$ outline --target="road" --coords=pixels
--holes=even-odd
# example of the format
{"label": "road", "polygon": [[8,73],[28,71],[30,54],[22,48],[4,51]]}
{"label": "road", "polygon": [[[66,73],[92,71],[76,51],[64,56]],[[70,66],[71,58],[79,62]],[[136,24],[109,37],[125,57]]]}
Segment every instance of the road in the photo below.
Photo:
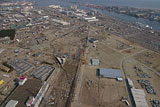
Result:
{"label": "road", "polygon": [[120,66],[121,71],[124,75],[125,82],[123,83],[125,83],[126,91],[129,97],[129,102],[131,103],[132,107],[134,107],[133,103],[133,99],[132,99],[130,94],[128,90],[129,90],[127,86],[128,86],[126,80],[127,80],[127,76],[123,66],[124,61],[127,59],[132,57],[145,51],[147,49],[142,49],[144,50],[141,50],[133,54],[129,55],[125,57],[125,56],[121,59]]}

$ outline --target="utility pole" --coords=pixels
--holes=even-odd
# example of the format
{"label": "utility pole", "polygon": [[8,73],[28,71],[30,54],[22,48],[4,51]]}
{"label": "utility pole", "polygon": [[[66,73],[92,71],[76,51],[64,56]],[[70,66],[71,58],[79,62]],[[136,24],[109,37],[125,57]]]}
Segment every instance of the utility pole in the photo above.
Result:
{"label": "utility pole", "polygon": [[54,8],[53,10],[53,17],[54,15]]}

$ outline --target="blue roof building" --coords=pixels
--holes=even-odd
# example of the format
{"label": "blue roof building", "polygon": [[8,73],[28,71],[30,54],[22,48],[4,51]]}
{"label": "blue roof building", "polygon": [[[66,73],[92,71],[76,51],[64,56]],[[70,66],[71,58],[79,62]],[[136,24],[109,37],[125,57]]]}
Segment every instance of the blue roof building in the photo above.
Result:
{"label": "blue roof building", "polygon": [[122,74],[120,70],[114,69],[113,69],[99,68],[98,71],[98,76],[112,78],[122,78]]}

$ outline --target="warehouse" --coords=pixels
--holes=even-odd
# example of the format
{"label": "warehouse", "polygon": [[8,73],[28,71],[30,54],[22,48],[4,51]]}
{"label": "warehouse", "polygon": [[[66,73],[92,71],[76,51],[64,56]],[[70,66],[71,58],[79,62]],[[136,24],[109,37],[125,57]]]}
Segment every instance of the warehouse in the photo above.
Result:
{"label": "warehouse", "polygon": [[59,24],[64,25],[70,25],[70,23],[69,22],[61,21],[63,20],[52,19],[53,21]]}
{"label": "warehouse", "polygon": [[136,107],[148,107],[147,101],[146,100],[146,96],[144,90],[140,89],[135,89],[131,88],[132,95],[135,103]]}
{"label": "warehouse", "polygon": [[82,20],[89,22],[93,22],[98,21],[100,20],[96,19],[96,17],[82,17]]}
{"label": "warehouse", "polygon": [[129,78],[127,78],[128,83],[127,81],[127,83],[129,87],[129,91],[130,90],[134,105],[137,107],[148,107],[147,100],[146,99],[146,95],[143,89],[136,89],[134,86],[133,81]]}
{"label": "warehouse", "polygon": [[42,65],[40,66],[34,70],[31,74],[33,76],[37,78],[42,80],[45,76],[55,69],[55,68],[49,65]]}
{"label": "warehouse", "polygon": [[101,68],[97,70],[97,75],[101,77],[114,78],[122,78],[122,74],[121,71],[116,69],[111,69]]}
{"label": "warehouse", "polygon": [[29,72],[33,67],[33,65],[28,63],[28,62],[25,61],[20,59],[14,59],[7,62],[7,64],[11,67],[15,69],[17,74],[23,74]]}

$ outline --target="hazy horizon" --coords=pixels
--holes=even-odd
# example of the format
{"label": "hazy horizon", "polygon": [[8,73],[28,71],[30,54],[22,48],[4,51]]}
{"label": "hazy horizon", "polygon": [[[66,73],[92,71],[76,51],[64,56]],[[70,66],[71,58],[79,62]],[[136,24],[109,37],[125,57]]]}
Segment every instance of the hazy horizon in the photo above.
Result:
{"label": "hazy horizon", "polygon": [[31,1],[37,1],[37,4],[40,6],[47,6],[51,4],[57,4],[64,5],[72,4],[68,2],[76,2],[80,1],[82,3],[90,3],[99,5],[112,6],[127,6],[141,8],[155,8],[160,9],[160,0],[28,0]]}

